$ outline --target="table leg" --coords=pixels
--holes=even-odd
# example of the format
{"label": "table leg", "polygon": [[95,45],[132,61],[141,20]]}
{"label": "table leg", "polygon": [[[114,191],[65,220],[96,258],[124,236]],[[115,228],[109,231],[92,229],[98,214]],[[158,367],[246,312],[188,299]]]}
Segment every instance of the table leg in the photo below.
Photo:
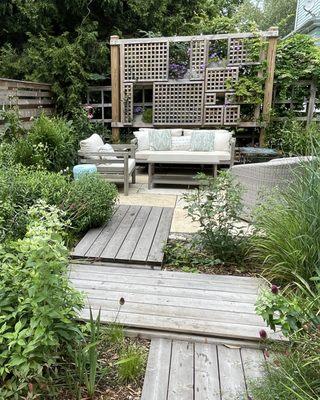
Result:
{"label": "table leg", "polygon": [[215,177],[216,179],[217,175],[217,164],[214,164],[213,167],[213,177]]}
{"label": "table leg", "polygon": [[148,188],[149,190],[152,189],[153,184],[152,180],[153,182],[154,169],[154,165],[153,163],[149,163],[148,166]]}

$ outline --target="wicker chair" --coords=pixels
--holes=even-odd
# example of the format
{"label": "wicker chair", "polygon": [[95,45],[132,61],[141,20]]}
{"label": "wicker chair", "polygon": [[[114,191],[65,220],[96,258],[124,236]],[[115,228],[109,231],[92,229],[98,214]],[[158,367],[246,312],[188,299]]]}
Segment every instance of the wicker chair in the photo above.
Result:
{"label": "wicker chair", "polygon": [[312,157],[293,157],[289,158],[275,159],[268,162],[249,164],[232,166],[231,171],[236,181],[240,183],[244,190],[242,197],[244,208],[242,218],[250,221],[252,212],[256,205],[263,201],[263,195],[269,193],[277,187],[281,187],[293,181],[296,169],[304,162],[310,161]]}

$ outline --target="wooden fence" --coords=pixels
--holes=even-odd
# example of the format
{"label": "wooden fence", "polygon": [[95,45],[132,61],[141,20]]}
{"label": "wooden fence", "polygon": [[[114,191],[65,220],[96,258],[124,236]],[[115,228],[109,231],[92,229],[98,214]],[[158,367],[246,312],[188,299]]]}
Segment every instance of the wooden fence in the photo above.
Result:
{"label": "wooden fence", "polygon": [[[32,118],[37,116],[42,112],[50,115],[55,112],[55,106],[52,98],[51,85],[46,83],[40,83],[25,81],[6,79],[0,78],[0,109],[9,107],[13,107],[17,109],[21,120],[24,123],[28,123]],[[0,125],[4,123],[0,116]]]}

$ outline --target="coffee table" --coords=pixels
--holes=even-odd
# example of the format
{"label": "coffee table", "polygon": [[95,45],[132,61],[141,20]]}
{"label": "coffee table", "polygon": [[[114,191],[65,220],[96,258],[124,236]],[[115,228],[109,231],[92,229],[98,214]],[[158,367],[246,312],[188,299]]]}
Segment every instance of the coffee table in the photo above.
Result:
{"label": "coffee table", "polygon": [[[163,184],[186,185],[198,185],[198,182],[194,179],[195,175],[177,174],[160,174],[155,172],[157,164],[191,164],[212,165],[212,171],[215,178],[217,175],[217,166],[222,163],[218,156],[214,156],[211,154],[207,156],[202,154],[201,155],[200,160],[198,154],[191,153],[187,155],[184,154],[180,159],[178,153],[165,155],[165,160],[163,155],[157,155],[155,151],[155,153],[150,155],[147,160],[148,166],[148,189],[152,188],[153,184],[159,183]],[[228,162],[226,159],[226,165]]]}

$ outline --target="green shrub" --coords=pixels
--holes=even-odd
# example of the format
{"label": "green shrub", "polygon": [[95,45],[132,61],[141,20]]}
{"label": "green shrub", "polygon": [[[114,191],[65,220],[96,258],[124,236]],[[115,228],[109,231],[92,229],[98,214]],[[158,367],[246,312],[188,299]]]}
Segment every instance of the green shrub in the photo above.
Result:
{"label": "green shrub", "polygon": [[12,243],[6,248],[0,247],[0,254],[1,265],[0,274],[0,312],[1,316],[0,325],[1,338],[0,345],[0,366],[1,398],[11,398],[18,399],[28,391],[28,384],[37,384],[59,360],[61,351],[65,344],[72,342],[80,333],[74,320],[78,309],[82,306],[82,297],[69,285],[67,272],[68,264],[68,252],[63,243],[63,232],[64,226],[61,220],[64,216],[57,208],[48,206],[44,203],[40,203],[29,209],[27,232],[25,238]]}
{"label": "green shrub", "polygon": [[57,206],[66,213],[66,219],[71,220],[71,226],[67,229],[71,236],[87,230],[90,228],[99,226],[105,222],[111,217],[117,197],[117,190],[115,186],[97,175],[89,175],[83,176],[79,181],[71,181],[65,176],[55,173],[42,170],[34,170],[21,166],[15,166],[0,170],[0,239],[5,240],[24,237],[27,223],[27,211],[29,207],[33,205],[40,199],[45,200],[48,204]]}
{"label": "green shrub", "polygon": [[[31,145],[32,147],[37,149],[36,153],[41,155],[40,159],[35,159],[33,164],[38,165],[39,164],[49,170],[55,171],[59,171],[69,166],[75,165],[77,146],[75,136],[70,124],[64,119],[56,117],[49,117],[42,113],[39,118],[34,122],[28,134],[27,140]],[[23,163],[23,159],[17,160]]]}
{"label": "green shrub", "polygon": [[254,223],[257,229],[257,234],[252,237],[252,252],[258,263],[263,265],[262,273],[268,280],[280,283],[289,283],[299,277],[308,282],[320,267],[320,162],[317,158],[313,163],[307,163],[296,172],[295,181],[286,187],[269,197],[257,210]]}
{"label": "green shrub", "polygon": [[267,140],[270,146],[280,150],[287,156],[303,156],[313,154],[320,142],[320,130],[318,124],[315,123],[306,128],[305,123],[298,121],[293,118],[289,118],[283,123],[276,122],[270,126],[267,132]]}
{"label": "green shrub", "polygon": [[6,206],[0,207],[0,236],[2,239],[19,238],[23,237],[25,233],[27,222],[27,211],[29,207],[33,205],[40,199],[44,200],[51,205],[56,205],[61,208],[62,200],[66,198],[68,191],[68,180],[64,176],[42,170],[31,170],[22,166],[12,166],[14,167],[2,168],[0,171],[0,203]]}
{"label": "green shrub", "polygon": [[152,123],[153,117],[153,110],[149,108],[150,109],[145,109],[143,112],[142,118],[143,122],[148,123]]}
{"label": "green shrub", "polygon": [[117,189],[115,185],[107,181],[98,175],[94,174],[85,174],[75,181],[72,181],[70,187],[67,199],[66,200],[64,206],[72,223],[73,227],[77,233],[86,231],[90,228],[101,226],[104,223],[112,216],[117,199]]}
{"label": "green shrub", "polygon": [[197,178],[199,182],[199,188],[191,193],[183,196],[187,203],[186,208],[191,219],[200,224],[200,229],[195,239],[200,246],[209,254],[219,259],[223,262],[238,260],[242,258],[244,254],[244,246],[247,240],[242,228],[237,227],[237,223],[240,222],[239,215],[242,209],[241,198],[241,194],[242,190],[239,184],[235,183],[231,175],[227,172],[221,172],[217,178],[209,177],[203,174],[199,174]]}

